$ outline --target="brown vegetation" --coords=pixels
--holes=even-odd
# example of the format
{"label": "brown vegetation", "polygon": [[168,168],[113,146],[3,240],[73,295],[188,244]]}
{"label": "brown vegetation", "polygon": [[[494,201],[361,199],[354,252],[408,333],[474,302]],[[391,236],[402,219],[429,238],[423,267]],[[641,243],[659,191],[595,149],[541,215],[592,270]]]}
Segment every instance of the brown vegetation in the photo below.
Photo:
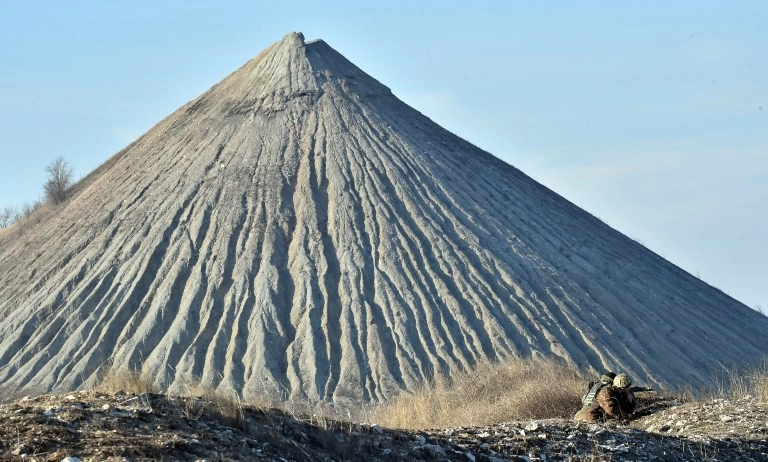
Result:
{"label": "brown vegetation", "polygon": [[[466,371],[452,376],[438,375],[415,392],[406,391],[389,402],[378,405],[362,405],[346,408],[323,402],[301,402],[279,398],[279,394],[265,392],[257,399],[245,402],[232,390],[214,387],[195,378],[182,381],[181,392],[172,395],[202,400],[216,416],[232,426],[242,426],[246,409],[278,409],[296,417],[305,415],[314,424],[323,426],[329,422],[343,420],[360,423],[373,422],[387,428],[422,430],[447,427],[496,425],[513,420],[570,419],[578,408],[581,397],[590,381],[596,379],[596,374],[574,368],[552,359],[529,359],[511,358],[501,362],[483,361]],[[693,405],[712,400],[752,400],[761,404],[768,404],[768,357],[762,365],[745,371],[729,370],[709,389],[675,391],[663,390],[637,393],[639,408],[645,416],[675,405]],[[94,390],[101,393],[160,394],[168,392],[157,387],[149,375],[138,371],[106,369],[101,374],[101,382]]]}
{"label": "brown vegetation", "polygon": [[439,376],[413,393],[404,393],[376,411],[376,421],[388,427],[401,428],[434,428],[447,426],[492,424],[511,419],[569,418],[573,414],[587,383],[595,379],[594,375],[576,369],[551,359],[522,360],[512,359],[499,363],[484,361],[467,371],[450,377]]}
{"label": "brown vegetation", "polygon": [[768,403],[768,357],[759,365],[741,372],[734,370],[724,374],[726,378],[719,388],[716,397],[723,397],[735,399],[743,398],[747,396],[754,396],[760,403]]}
{"label": "brown vegetation", "polygon": [[145,393],[160,393],[163,391],[156,386],[151,378],[148,374],[133,370],[121,369],[105,369],[101,371],[100,382],[96,390],[106,393],[115,393],[119,392],[135,394],[139,395]]}
{"label": "brown vegetation", "polygon": [[[653,393],[642,394],[642,405],[656,411],[626,426],[587,424],[572,421],[568,418],[578,404],[584,380],[593,375],[567,368],[553,362],[512,360],[501,363],[484,363],[451,379],[436,377],[431,386],[404,396],[368,415],[364,423],[313,414],[300,414],[285,411],[297,403],[282,403],[279,409],[259,403],[255,406],[206,385],[189,381],[187,397],[159,394],[145,373],[111,370],[102,372],[102,382],[96,389],[64,395],[45,395],[0,405],[0,460],[59,461],[69,456],[84,460],[190,460],[402,461],[435,460],[460,461],[549,460],[572,461],[730,460],[759,461],[768,458],[765,393],[768,376],[765,367],[732,376],[734,388],[717,388],[706,398]],[[554,393],[552,406],[532,407],[530,403],[547,398],[539,390]],[[368,418],[392,419],[392,424]],[[504,408],[491,412],[493,406]]]}

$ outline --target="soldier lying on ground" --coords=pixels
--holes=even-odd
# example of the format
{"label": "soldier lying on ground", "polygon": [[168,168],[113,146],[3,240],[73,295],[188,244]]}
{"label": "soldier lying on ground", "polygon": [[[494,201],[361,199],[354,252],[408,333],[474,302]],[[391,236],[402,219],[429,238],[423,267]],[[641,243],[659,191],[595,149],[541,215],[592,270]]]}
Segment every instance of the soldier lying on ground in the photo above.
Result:
{"label": "soldier lying on ground", "polygon": [[616,375],[614,372],[609,371],[604,373],[601,377],[599,381],[594,382],[590,382],[587,390],[582,397],[582,407],[588,407],[593,403],[596,396],[599,391],[606,386],[611,385]]}
{"label": "soldier lying on ground", "polygon": [[604,387],[597,393],[592,403],[581,408],[574,417],[574,420],[590,422],[598,422],[615,421],[623,423],[627,423],[634,418],[635,402],[634,395],[630,388],[632,384],[631,379],[625,374],[619,374],[613,380],[612,384]]}

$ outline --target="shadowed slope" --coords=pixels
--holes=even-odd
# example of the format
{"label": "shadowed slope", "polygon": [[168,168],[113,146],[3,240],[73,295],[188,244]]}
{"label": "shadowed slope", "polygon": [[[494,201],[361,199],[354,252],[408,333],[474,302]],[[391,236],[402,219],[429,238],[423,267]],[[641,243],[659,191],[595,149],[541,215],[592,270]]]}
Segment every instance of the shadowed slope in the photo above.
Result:
{"label": "shadowed slope", "polygon": [[0,383],[65,390],[95,381],[94,371],[104,363],[145,368],[161,381],[196,376],[215,386],[233,388],[247,397],[266,389],[286,388],[293,398],[382,400],[429,377],[437,370],[463,368],[481,358],[550,355],[578,365],[626,370],[641,380],[669,384],[709,381],[711,369],[754,361],[768,350],[768,319],[660,258],[506,164],[435,125],[321,41],[305,43],[301,34],[290,34],[205,93],[164,120],[80,185],[80,192],[51,219],[0,249]]}

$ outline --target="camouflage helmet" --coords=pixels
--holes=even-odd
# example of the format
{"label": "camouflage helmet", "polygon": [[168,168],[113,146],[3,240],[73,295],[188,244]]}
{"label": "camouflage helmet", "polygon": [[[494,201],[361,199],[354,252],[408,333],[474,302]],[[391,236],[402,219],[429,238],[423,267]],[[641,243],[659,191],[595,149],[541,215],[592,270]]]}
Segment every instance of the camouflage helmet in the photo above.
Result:
{"label": "camouflage helmet", "polygon": [[613,380],[613,385],[619,388],[625,388],[631,386],[632,382],[630,378],[627,374],[618,374]]}

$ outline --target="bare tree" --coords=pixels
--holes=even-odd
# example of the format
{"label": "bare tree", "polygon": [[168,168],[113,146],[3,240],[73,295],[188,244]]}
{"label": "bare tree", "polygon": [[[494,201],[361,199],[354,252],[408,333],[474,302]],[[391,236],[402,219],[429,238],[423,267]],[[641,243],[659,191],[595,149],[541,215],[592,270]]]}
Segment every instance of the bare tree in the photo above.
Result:
{"label": "bare tree", "polygon": [[0,210],[0,229],[10,226],[16,220],[18,212],[15,208],[6,206]]}
{"label": "bare tree", "polygon": [[45,168],[49,175],[44,187],[45,197],[54,204],[60,204],[67,198],[67,190],[71,183],[73,172],[67,161],[62,157],[58,157]]}

